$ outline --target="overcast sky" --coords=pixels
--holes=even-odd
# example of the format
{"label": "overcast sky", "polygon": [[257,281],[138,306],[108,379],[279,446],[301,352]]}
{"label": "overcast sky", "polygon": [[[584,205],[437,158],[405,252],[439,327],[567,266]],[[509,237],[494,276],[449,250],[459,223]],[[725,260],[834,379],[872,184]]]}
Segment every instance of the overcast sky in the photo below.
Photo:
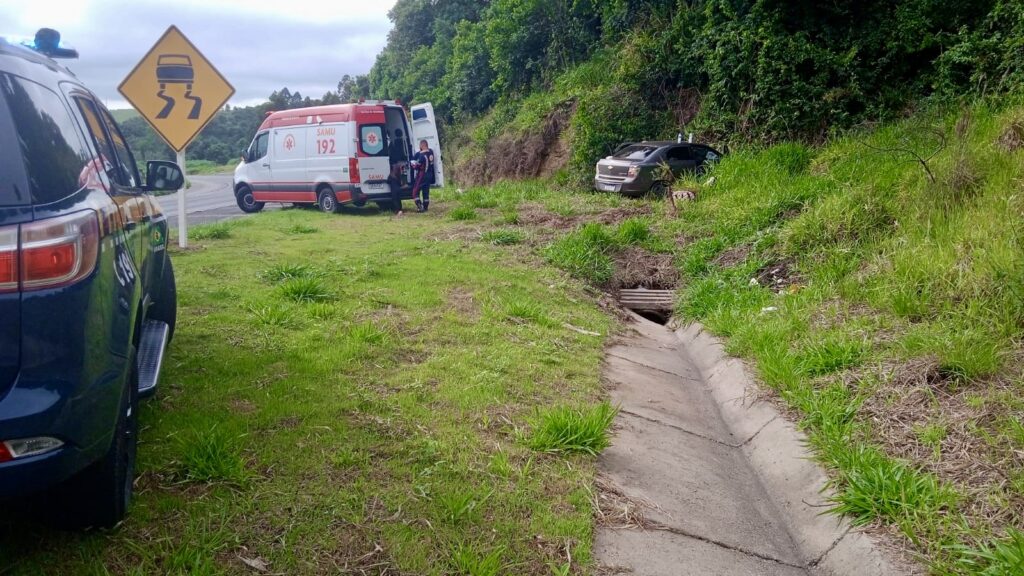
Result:
{"label": "overcast sky", "polygon": [[64,42],[80,51],[80,59],[63,62],[112,108],[129,108],[116,88],[170,25],[175,24],[214,65],[236,89],[232,104],[249,104],[264,101],[270,93],[283,87],[316,98],[335,88],[342,75],[366,74],[384,45],[391,26],[386,14],[396,0],[109,0],[0,0],[0,34],[33,35],[40,26],[58,29]]}

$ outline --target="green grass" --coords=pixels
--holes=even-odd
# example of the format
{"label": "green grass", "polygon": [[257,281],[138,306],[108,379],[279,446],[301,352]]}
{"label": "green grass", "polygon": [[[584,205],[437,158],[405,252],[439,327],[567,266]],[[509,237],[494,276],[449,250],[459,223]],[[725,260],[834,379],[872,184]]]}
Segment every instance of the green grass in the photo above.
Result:
{"label": "green grass", "polygon": [[983,576],[1012,576],[1024,573],[1024,533],[1019,529],[1011,528],[1006,538],[997,540],[990,544],[984,544],[978,549],[962,549],[964,557],[960,564],[965,571]]}
{"label": "green grass", "polygon": [[[251,574],[239,557],[266,561],[269,573],[304,574],[360,573],[447,574],[551,574],[550,564],[563,565],[568,542],[575,567],[585,572],[591,565],[593,456],[568,452],[542,456],[524,444],[519,431],[530,428],[539,409],[563,403],[586,413],[602,403],[600,368],[603,340],[564,329],[560,321],[607,335],[614,324],[579,283],[566,282],[561,272],[542,263],[517,261],[504,247],[437,240],[457,225],[438,215],[396,220],[375,213],[361,216],[275,210],[248,218],[227,237],[200,250],[172,251],[178,280],[179,317],[156,398],[142,403],[137,492],[130,516],[117,531],[76,535],[23,524],[0,524],[0,563],[5,574]],[[300,224],[320,229],[316,234],[285,235],[282,231]],[[328,301],[306,302],[310,289],[333,297]],[[459,292],[482,295],[469,303],[451,300]],[[557,547],[537,547],[537,541],[560,543]]]}
{"label": "green grass", "polygon": [[596,407],[584,410],[563,406],[550,409],[539,414],[536,419],[533,430],[526,443],[534,450],[550,453],[581,453],[595,455],[602,451],[610,445],[609,428],[618,411],[605,401]]}
{"label": "green grass", "polygon": [[602,285],[612,278],[613,270],[612,262],[609,253],[615,245],[615,239],[598,223],[588,223],[582,228],[568,234],[552,243],[545,251],[545,256],[549,262],[567,271],[574,276],[597,285]]}
{"label": "green grass", "polygon": [[[799,415],[819,461],[829,470],[837,493],[834,509],[863,523],[892,523],[933,573],[942,574],[976,573],[967,565],[989,569],[985,559],[1003,544],[994,575],[1011,563],[1015,540],[1006,538],[1008,527],[1024,523],[1024,470],[1017,457],[1024,443],[1019,420],[1024,392],[1024,323],[1024,153],[993,146],[1004,130],[1024,113],[1019,96],[994,104],[972,103],[968,130],[958,131],[964,108],[923,107],[914,118],[838,136],[819,149],[792,143],[736,150],[712,169],[716,182],[670,215],[661,199],[625,200],[618,196],[550,189],[538,182],[502,183],[473,194],[475,198],[496,199],[502,215],[492,223],[497,231],[512,223],[549,239],[535,251],[549,263],[596,287],[608,286],[620,251],[629,246],[673,254],[682,278],[675,314],[685,320],[697,320],[725,339],[728,352],[746,359],[764,383]],[[878,152],[894,142],[922,143],[929,138],[921,123],[945,130],[949,145],[928,162],[936,183],[906,154]],[[532,124],[535,115],[517,107],[498,107],[478,125],[474,146],[480,147],[503,127]],[[649,204],[651,214],[607,226],[596,217],[604,209],[625,204]],[[555,234],[546,223],[531,230],[524,216],[539,209],[575,220]],[[1006,476],[953,473],[949,470],[998,470]],[[551,110],[558,97],[534,101],[538,110]],[[725,265],[717,259],[733,250],[745,256]]]}
{"label": "green grass", "polygon": [[205,160],[186,160],[186,173],[189,175],[204,175],[230,173],[234,171],[238,163],[237,160],[223,165],[219,165],[211,161]]}
{"label": "green grass", "polygon": [[525,236],[520,232],[516,230],[502,229],[485,231],[481,235],[481,240],[494,245],[513,245],[521,243]]}
{"label": "green grass", "polygon": [[285,280],[279,287],[279,291],[282,296],[287,299],[296,302],[311,303],[328,301],[333,299],[333,295],[319,278],[312,277],[300,277]]}
{"label": "green grass", "polygon": [[448,215],[451,220],[458,221],[469,221],[478,219],[479,217],[475,209],[469,206],[460,206],[451,210]]}
{"label": "green grass", "polygon": [[199,225],[189,229],[188,235],[191,240],[222,240],[231,238],[234,226],[230,221]]}

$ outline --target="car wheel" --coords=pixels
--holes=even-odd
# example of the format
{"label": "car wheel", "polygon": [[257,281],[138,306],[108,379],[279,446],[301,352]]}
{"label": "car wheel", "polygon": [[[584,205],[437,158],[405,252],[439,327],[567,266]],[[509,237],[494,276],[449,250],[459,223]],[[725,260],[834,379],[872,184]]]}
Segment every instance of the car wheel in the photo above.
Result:
{"label": "car wheel", "polygon": [[650,189],[650,194],[657,198],[663,198],[667,197],[668,189],[667,185],[663,182],[659,182],[654,183]]}
{"label": "car wheel", "polygon": [[149,317],[154,320],[164,322],[169,326],[168,339],[168,345],[173,337],[175,328],[177,308],[176,289],[176,281],[170,255],[165,255],[161,285],[154,292],[155,300],[150,309]]}
{"label": "car wheel", "polygon": [[53,518],[62,526],[70,528],[111,528],[118,524],[126,515],[132,498],[138,439],[138,375],[134,349],[128,361],[129,374],[123,391],[113,438],[110,447],[102,459],[86,468],[61,487],[55,498],[51,500]]}
{"label": "car wheel", "polygon": [[330,187],[324,186],[318,192],[318,204],[321,210],[325,213],[336,213],[340,211],[340,207],[334,192]]}
{"label": "car wheel", "polygon": [[236,193],[236,200],[239,207],[243,212],[250,213],[260,212],[264,208],[265,203],[256,201],[252,190],[247,186],[242,185]]}

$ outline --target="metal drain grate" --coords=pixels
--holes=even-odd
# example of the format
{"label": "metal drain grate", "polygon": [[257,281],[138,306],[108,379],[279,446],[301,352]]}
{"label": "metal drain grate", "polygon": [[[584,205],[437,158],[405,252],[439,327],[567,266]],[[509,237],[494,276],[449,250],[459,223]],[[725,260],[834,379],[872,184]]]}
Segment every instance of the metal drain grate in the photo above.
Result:
{"label": "metal drain grate", "polygon": [[639,311],[665,311],[673,309],[675,302],[675,290],[650,290],[642,288],[634,289],[623,289],[619,291],[619,300],[621,305],[626,308]]}

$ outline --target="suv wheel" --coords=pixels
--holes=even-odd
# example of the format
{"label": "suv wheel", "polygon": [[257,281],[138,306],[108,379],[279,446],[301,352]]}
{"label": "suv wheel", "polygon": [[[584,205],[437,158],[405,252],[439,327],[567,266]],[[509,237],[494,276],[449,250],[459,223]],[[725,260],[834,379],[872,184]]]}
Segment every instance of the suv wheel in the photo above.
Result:
{"label": "suv wheel", "polygon": [[52,502],[54,518],[58,518],[61,525],[73,528],[112,528],[125,517],[132,498],[137,448],[138,420],[138,375],[136,365],[136,356],[134,350],[129,359],[129,375],[123,392],[113,439],[107,452],[102,459],[86,468],[60,488],[60,492]]}
{"label": "suv wheel", "polygon": [[260,212],[264,208],[265,203],[256,201],[252,190],[247,186],[244,185],[239,187],[236,193],[236,200],[239,207],[243,212],[250,213]]}

